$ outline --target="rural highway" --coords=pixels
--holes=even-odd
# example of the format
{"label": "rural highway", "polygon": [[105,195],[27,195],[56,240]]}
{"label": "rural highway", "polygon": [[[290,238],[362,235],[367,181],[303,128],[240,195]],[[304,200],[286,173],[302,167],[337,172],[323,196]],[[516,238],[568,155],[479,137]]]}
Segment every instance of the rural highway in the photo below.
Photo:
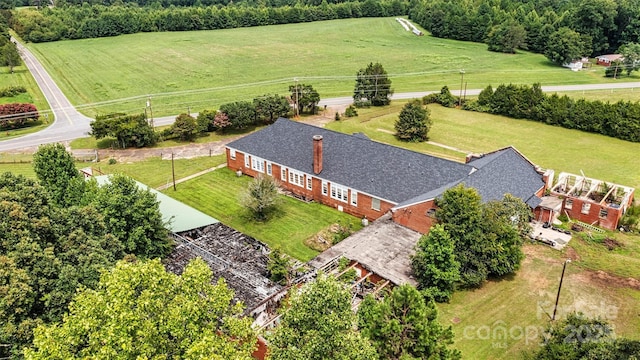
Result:
{"label": "rural highway", "polygon": [[[78,112],[66,97],[44,68],[30,51],[14,39],[11,39],[16,43],[21,56],[27,67],[32,74],[49,104],[55,120],[53,124],[41,131],[9,140],[0,141],[0,152],[35,147],[42,144],[68,141],[87,136],[89,131],[91,119]],[[640,82],[627,82],[623,83],[597,84],[550,86],[542,86],[542,90],[546,92],[597,90],[635,88],[640,88]],[[319,106],[334,106],[351,104],[353,100],[351,97],[341,97],[321,100]],[[418,98],[437,91],[415,92],[399,93],[392,96],[392,100]],[[174,121],[175,116],[156,118],[154,122],[156,126],[170,124]],[[465,95],[472,96],[478,95],[482,89],[467,89]],[[457,96],[458,91],[454,89],[452,93]]]}
{"label": "rural highway", "polygon": [[[26,66],[33,76],[49,104],[52,113],[55,119],[53,124],[41,131],[17,138],[6,140],[0,142],[0,151],[4,151],[36,146],[42,144],[66,141],[86,136],[90,129],[89,123],[92,119],[88,118],[77,111],[69,101],[41,64],[30,51],[12,37],[12,39],[17,45],[18,50]],[[45,116],[52,116],[49,113]]]}

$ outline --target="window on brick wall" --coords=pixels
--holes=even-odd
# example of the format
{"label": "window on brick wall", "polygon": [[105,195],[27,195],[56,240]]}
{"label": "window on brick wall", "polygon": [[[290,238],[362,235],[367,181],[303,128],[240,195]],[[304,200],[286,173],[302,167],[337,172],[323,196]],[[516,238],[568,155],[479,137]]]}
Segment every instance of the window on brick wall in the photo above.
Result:
{"label": "window on brick wall", "polygon": [[372,203],[371,207],[373,210],[380,211],[380,199],[374,198],[372,198]]}
{"label": "window on brick wall", "polygon": [[572,209],[573,204],[573,200],[571,199],[566,199],[565,204],[565,208],[568,209]]}
{"label": "window on brick wall", "polygon": [[289,183],[294,184],[298,186],[303,187],[305,186],[304,181],[304,174],[293,170],[289,169]]}
{"label": "window on brick wall", "polygon": [[356,191],[352,190],[351,193],[351,205],[356,206],[357,206],[358,193]]}
{"label": "window on brick wall", "polygon": [[245,154],[244,157],[245,167],[247,167],[247,169],[250,165],[250,159],[248,154]]}
{"label": "window on brick wall", "polygon": [[332,184],[331,187],[331,197],[338,200],[345,202],[348,202],[348,188],[345,187],[340,185]]}
{"label": "window on brick wall", "polygon": [[326,181],[322,181],[322,194],[324,195],[328,195],[328,183]]}
{"label": "window on brick wall", "polygon": [[428,211],[427,209],[426,216],[433,218],[435,217],[436,212],[436,208],[430,208]]}
{"label": "window on brick wall", "polygon": [[287,169],[283,167],[282,169],[281,167],[281,179],[282,181],[286,181],[287,179],[286,170]]}
{"label": "window on brick wall", "polygon": [[603,219],[607,218],[608,214],[608,209],[604,208],[601,208],[599,212],[599,217]]}
{"label": "window on brick wall", "polygon": [[312,178],[311,176],[307,176],[307,188],[308,190],[312,190]]}
{"label": "window on brick wall", "polygon": [[251,165],[252,169],[262,173],[266,172],[265,171],[265,162],[263,159],[255,157],[252,157],[251,160]]}
{"label": "window on brick wall", "polygon": [[590,203],[583,203],[581,211],[582,214],[589,214],[591,205]]}
{"label": "window on brick wall", "polygon": [[230,149],[230,158],[234,160],[236,159],[236,150],[234,149]]}
{"label": "window on brick wall", "polygon": [[267,173],[268,175],[272,175],[272,164],[269,162],[268,161],[266,165]]}

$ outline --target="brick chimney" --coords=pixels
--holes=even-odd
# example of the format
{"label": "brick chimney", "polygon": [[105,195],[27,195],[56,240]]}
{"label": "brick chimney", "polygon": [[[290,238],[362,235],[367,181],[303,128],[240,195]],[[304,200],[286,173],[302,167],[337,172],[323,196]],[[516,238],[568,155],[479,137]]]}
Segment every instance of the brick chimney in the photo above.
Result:
{"label": "brick chimney", "polygon": [[313,135],[313,170],[315,175],[320,174],[323,168],[323,137],[320,135]]}

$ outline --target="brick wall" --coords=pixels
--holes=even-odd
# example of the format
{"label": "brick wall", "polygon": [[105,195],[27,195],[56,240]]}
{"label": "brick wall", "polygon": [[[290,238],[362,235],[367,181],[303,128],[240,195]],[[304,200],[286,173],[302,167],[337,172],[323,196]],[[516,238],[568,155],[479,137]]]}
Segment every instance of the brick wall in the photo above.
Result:
{"label": "brick wall", "polygon": [[[588,201],[578,198],[569,197],[564,199],[563,204],[563,215],[565,211],[571,219],[575,219],[586,223],[595,225],[610,230],[615,230],[617,226],[618,222],[622,215],[621,209],[616,209]],[[606,210],[606,215],[600,212],[602,209]],[[567,204],[567,200],[572,201],[571,205]],[[587,206],[584,204],[590,204]]]}
{"label": "brick wall", "polygon": [[[285,169],[285,180],[282,180],[282,167],[276,164],[271,164],[272,176],[280,182],[282,188],[308,200],[312,200],[337,209],[342,208],[342,211],[360,218],[365,216],[370,220],[375,220],[390,210],[395,204],[380,199],[380,209],[376,210],[372,208],[372,197],[368,195],[358,192],[357,199],[357,207],[351,204],[352,189],[349,189],[347,202],[331,197],[331,182],[328,182],[329,190],[327,195],[322,194],[322,180],[310,174],[305,174],[302,187],[289,182],[289,169]],[[227,148],[227,167],[234,171],[240,170],[245,174],[254,177],[261,173],[249,167],[245,166],[245,154],[236,150],[235,159],[231,159],[231,150]],[[312,189],[308,190],[307,183],[308,176],[312,178]],[[266,176],[267,162],[265,159],[265,174]]]}
{"label": "brick wall", "polygon": [[428,233],[430,229],[436,222],[435,215],[433,212],[436,208],[435,201],[432,200],[400,209],[393,212],[392,220],[397,223],[413,230],[424,234]]}

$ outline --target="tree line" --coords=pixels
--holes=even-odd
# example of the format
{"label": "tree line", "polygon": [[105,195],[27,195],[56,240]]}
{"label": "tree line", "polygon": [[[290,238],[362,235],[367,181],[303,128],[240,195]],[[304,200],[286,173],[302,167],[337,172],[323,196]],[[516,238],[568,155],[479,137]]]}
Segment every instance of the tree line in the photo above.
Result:
{"label": "tree line", "polygon": [[298,4],[278,7],[233,5],[223,7],[215,6],[174,7],[164,8],[157,6],[138,6],[134,4],[106,6],[98,4],[37,9],[22,9],[13,13],[10,25],[23,40],[33,42],[46,42],[67,39],[96,38],[143,32],[174,31],[209,30],[308,22],[325,20],[368,17],[398,16],[407,13],[407,3],[401,0],[361,1],[313,5],[304,5]]}
{"label": "tree line", "polygon": [[490,85],[480,93],[477,101],[465,103],[463,109],[486,112],[518,119],[527,119],[541,122],[547,124],[599,134],[634,142],[640,142],[640,102],[621,101],[615,103],[603,102],[598,100],[590,101],[583,99],[575,100],[565,95],[561,96],[556,94],[548,95],[542,92],[540,84],[536,84],[532,86],[508,84],[499,86],[494,90]]}
{"label": "tree line", "polygon": [[578,52],[572,56],[574,60],[582,56],[594,56],[614,52],[623,44],[640,42],[640,1],[582,0],[553,1],[539,0],[517,1],[473,0],[423,0],[409,10],[409,17],[437,37],[477,42],[488,42],[490,50],[508,52],[513,52],[518,48],[545,54],[557,45],[553,41],[569,40],[570,46]]}

